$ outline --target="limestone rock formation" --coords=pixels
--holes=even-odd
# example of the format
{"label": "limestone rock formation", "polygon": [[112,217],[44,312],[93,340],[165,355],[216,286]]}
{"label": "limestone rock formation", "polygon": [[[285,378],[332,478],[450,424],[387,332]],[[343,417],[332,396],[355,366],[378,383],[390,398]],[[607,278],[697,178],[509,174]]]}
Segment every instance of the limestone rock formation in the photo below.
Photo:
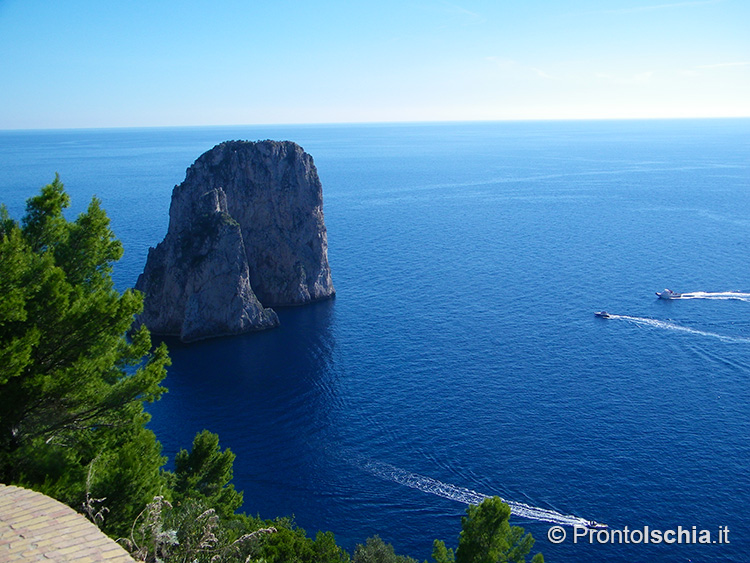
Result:
{"label": "limestone rock formation", "polygon": [[279,319],[270,306],[298,305],[332,297],[334,292],[327,255],[327,237],[322,208],[322,188],[312,157],[295,143],[268,141],[257,142],[229,141],[218,145],[198,158],[187,171],[185,182],[173,188],[169,227],[164,240],[149,252],[144,272],[139,277],[135,288],[145,292],[144,311],[138,320],[156,334],[175,335],[186,341],[275,327]]}

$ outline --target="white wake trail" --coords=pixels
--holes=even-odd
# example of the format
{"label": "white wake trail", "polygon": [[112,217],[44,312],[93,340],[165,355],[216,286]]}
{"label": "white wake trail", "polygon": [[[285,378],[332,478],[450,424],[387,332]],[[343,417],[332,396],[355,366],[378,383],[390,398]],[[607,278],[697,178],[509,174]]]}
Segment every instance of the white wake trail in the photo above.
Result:
{"label": "white wake trail", "polygon": [[660,320],[622,315],[609,315],[609,319],[619,319],[626,320],[638,325],[645,326],[649,326],[660,329],[671,330],[715,338],[719,339],[726,342],[731,342],[750,343],[750,338],[744,337],[736,337],[723,335],[711,332],[703,331]]}
{"label": "white wake trail", "polygon": [[725,300],[738,300],[750,302],[750,293],[734,292],[705,292],[699,291],[697,292],[693,292],[681,293],[679,299],[702,299]]}
{"label": "white wake trail", "polygon": [[[491,496],[474,491],[470,489],[442,482],[427,476],[409,472],[386,463],[370,460],[364,460],[360,465],[363,469],[378,477],[398,483],[420,491],[470,505],[477,505]],[[534,520],[568,526],[587,526],[589,522],[585,519],[571,515],[566,515],[559,512],[509,500],[500,499],[510,507],[512,515]]]}

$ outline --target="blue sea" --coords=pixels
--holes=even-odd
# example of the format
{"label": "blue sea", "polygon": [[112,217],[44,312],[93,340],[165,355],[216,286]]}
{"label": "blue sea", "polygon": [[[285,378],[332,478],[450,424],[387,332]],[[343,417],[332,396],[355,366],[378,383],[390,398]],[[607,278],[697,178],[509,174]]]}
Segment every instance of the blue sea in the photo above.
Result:
{"label": "blue sea", "polygon": [[[525,527],[548,562],[641,561],[748,561],[750,540],[750,120],[711,120],[347,125],[0,132],[0,199],[18,219],[25,201],[59,173],[72,199],[71,219],[96,195],[101,199],[126,250],[114,273],[118,288],[132,287],[148,253],[166,234],[171,191],[199,155],[225,139],[290,139],[313,155],[322,182],[335,300],[279,311],[280,329],[184,345],[168,340],[173,362],[165,383],[170,392],[150,407],[151,425],[170,459],[202,429],[213,430],[236,455],[234,484],[245,493],[244,511],[268,518],[290,514],[310,534],[329,529],[348,550],[376,533],[402,554],[426,560],[436,537],[455,547],[467,503],[497,494],[515,507],[511,523]],[[574,524],[591,519],[610,526],[576,538]],[[682,300],[660,300],[653,294],[666,288],[689,293]],[[547,538],[552,525],[561,525],[567,537],[559,544]],[[676,542],[643,542],[655,530]],[[689,543],[708,530],[712,544]],[[608,320],[594,317],[598,309],[614,315]]]}

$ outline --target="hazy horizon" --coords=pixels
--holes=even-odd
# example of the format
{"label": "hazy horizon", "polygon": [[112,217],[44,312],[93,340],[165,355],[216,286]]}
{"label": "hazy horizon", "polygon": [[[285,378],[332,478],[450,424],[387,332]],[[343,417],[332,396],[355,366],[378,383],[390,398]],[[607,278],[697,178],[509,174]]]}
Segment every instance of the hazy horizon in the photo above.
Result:
{"label": "hazy horizon", "polygon": [[600,118],[571,118],[523,119],[451,120],[398,121],[342,122],[277,123],[202,124],[198,125],[129,125],[90,127],[60,127],[16,128],[0,129],[0,132],[23,132],[86,131],[130,129],[136,130],[149,129],[195,129],[261,127],[303,127],[374,126],[398,126],[466,124],[517,123],[564,123],[611,122],[700,121],[743,120],[750,120],[750,116],[719,116],[717,117],[644,117]]}

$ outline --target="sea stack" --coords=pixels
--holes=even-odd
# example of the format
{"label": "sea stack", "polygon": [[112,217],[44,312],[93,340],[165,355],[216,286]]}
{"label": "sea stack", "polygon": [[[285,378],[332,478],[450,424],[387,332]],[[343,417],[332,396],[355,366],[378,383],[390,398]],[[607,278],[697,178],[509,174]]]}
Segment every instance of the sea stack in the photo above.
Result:
{"label": "sea stack", "polygon": [[279,318],[270,307],[298,305],[329,298],[335,295],[327,255],[327,237],[322,208],[322,187],[312,157],[297,144],[287,141],[227,141],[202,154],[187,171],[185,181],[173,189],[168,231],[163,241],[149,251],[146,265],[135,286],[144,293],[144,310],[138,320],[156,334],[179,336],[184,342],[275,327]]}

